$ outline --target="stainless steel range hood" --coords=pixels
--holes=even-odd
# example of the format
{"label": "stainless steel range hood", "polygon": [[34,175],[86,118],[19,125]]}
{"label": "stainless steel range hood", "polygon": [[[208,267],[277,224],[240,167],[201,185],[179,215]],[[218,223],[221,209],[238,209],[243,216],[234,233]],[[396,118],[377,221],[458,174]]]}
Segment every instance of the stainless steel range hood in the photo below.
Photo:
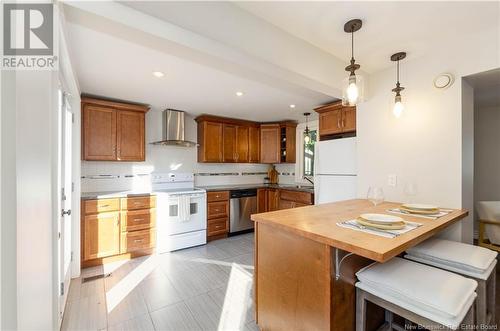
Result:
{"label": "stainless steel range hood", "polygon": [[150,143],[156,145],[169,145],[187,147],[193,147],[198,145],[197,143],[190,141],[185,140],[185,112],[183,111],[172,109],[167,109],[163,111],[162,118],[162,140],[156,142]]}

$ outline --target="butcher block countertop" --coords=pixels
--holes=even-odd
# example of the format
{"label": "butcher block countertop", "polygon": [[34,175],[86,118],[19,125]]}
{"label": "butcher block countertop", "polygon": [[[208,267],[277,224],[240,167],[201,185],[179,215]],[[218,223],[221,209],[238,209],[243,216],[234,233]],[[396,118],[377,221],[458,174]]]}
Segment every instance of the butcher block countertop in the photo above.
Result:
{"label": "butcher block countertop", "polygon": [[387,212],[388,209],[400,207],[401,203],[387,202],[374,206],[370,201],[358,199],[338,202],[257,214],[253,214],[251,218],[256,222],[279,228],[320,243],[380,262],[385,262],[437,233],[468,215],[467,210],[454,210],[450,213],[435,220],[407,215],[396,215],[406,220],[424,224],[409,232],[394,238],[387,238],[337,226],[338,222],[354,219],[364,213],[381,213],[392,214]]}

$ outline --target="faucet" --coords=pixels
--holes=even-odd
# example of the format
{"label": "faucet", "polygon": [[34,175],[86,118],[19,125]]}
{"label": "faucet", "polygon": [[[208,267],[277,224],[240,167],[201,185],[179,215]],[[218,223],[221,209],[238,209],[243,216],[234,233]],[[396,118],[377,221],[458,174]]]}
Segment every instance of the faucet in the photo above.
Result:
{"label": "faucet", "polygon": [[303,178],[304,179],[310,183],[314,186],[314,181],[312,180],[308,177],[304,175]]}

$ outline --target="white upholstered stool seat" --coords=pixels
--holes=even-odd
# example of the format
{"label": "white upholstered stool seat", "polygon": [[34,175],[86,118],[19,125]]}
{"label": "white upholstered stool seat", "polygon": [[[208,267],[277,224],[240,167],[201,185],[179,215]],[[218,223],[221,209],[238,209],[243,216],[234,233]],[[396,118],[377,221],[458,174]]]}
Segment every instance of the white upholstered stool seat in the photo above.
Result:
{"label": "white upholstered stool seat", "polygon": [[361,270],[356,273],[359,282],[356,283],[357,291],[357,331],[364,330],[366,323],[366,301],[370,301],[415,323],[425,326],[443,326],[450,329],[456,329],[463,323],[473,324],[473,305],[476,295],[477,282],[453,273],[406,260],[401,258],[395,258],[383,264],[375,263]]}
{"label": "white upholstered stool seat", "polygon": [[405,258],[454,272],[474,279],[478,281],[476,315],[476,320],[477,324],[486,324],[494,322],[495,314],[495,289],[497,256],[496,252],[485,248],[448,240],[432,238],[408,250]]}

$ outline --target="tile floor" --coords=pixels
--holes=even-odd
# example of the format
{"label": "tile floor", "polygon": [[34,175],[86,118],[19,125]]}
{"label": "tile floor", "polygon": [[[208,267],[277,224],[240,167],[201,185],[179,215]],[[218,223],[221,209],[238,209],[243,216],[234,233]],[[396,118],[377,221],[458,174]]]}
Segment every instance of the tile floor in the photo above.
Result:
{"label": "tile floor", "polygon": [[[82,270],[82,277],[72,280],[62,330],[215,330],[258,330],[253,315],[252,283],[253,271],[253,233],[212,242],[207,245],[169,253],[135,259]],[[81,278],[111,272],[111,276],[83,283]]]}

